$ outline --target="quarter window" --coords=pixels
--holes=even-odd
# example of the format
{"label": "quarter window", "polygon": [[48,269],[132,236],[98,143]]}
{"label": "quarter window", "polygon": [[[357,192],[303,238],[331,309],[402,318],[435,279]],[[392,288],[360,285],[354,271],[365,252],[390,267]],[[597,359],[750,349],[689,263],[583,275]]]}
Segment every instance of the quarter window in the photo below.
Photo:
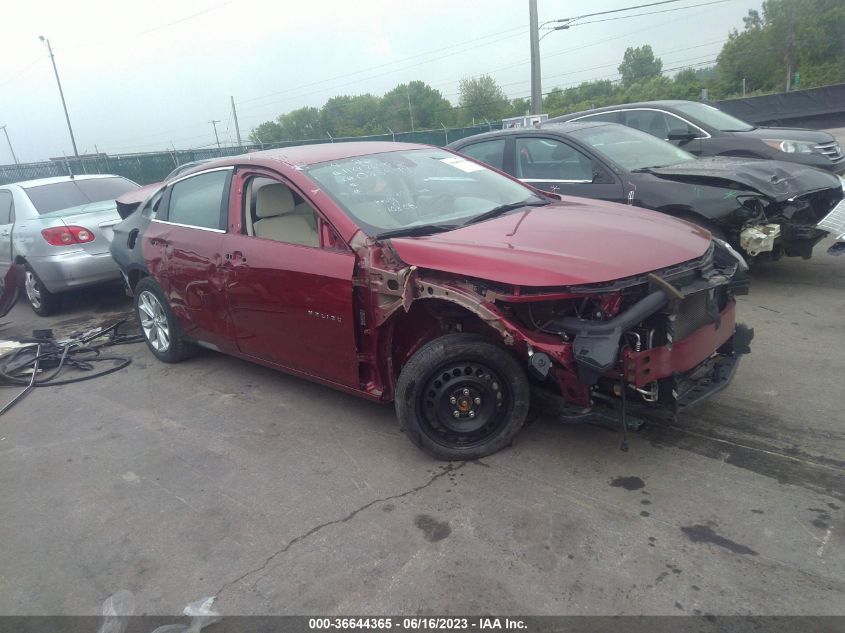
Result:
{"label": "quarter window", "polygon": [[6,225],[12,223],[12,204],[13,200],[11,192],[4,190],[0,192],[0,225]]}
{"label": "quarter window", "polygon": [[201,174],[187,178],[174,184],[171,191],[167,217],[168,221],[189,226],[213,229],[222,229],[225,225],[227,185],[231,174],[230,170],[220,170]]}
{"label": "quarter window", "polygon": [[517,177],[529,180],[550,181],[569,181],[592,182],[592,162],[590,158],[568,144],[549,138],[534,137],[516,139],[517,165]]}
{"label": "quarter window", "polygon": [[470,157],[500,170],[504,169],[503,165],[504,161],[505,139],[498,139],[473,144],[463,148],[460,152]]}

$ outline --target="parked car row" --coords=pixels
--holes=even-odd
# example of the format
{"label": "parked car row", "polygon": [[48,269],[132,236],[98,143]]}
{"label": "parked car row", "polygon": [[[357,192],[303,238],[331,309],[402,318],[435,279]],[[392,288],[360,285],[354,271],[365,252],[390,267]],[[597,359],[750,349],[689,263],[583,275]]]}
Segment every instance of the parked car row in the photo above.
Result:
{"label": "parked car row", "polygon": [[[123,277],[150,352],[163,362],[178,362],[204,346],[378,401],[393,402],[402,428],[416,445],[441,459],[462,460],[486,456],[508,444],[524,423],[532,396],[556,397],[565,416],[618,415],[624,428],[626,406],[681,412],[727,387],[754,334],[737,320],[735,296],[749,291],[748,257],[810,256],[813,247],[845,212],[842,182],[833,174],[797,164],[738,157],[699,159],[670,143],[614,122],[580,121],[490,133],[462,140],[445,149],[402,143],[340,143],[293,147],[198,163],[145,189],[124,180],[106,203],[88,191],[86,201],[38,212],[36,185],[22,182],[12,190],[28,198],[40,223],[13,226],[11,254],[27,266],[27,296],[38,313],[47,314],[62,286],[46,284],[34,245],[59,259],[77,260],[109,244],[111,271]],[[98,180],[77,178],[70,185],[85,190]],[[98,202],[111,213],[109,221],[95,214]],[[94,277],[68,274],[78,285]],[[117,177],[100,177],[101,187]]]}
{"label": "parked car row", "polygon": [[503,171],[542,190],[618,202],[655,210],[698,224],[729,243],[749,258],[761,256],[777,259],[783,255],[810,258],[813,248],[827,233],[816,226],[843,198],[843,182],[833,174],[794,163],[725,156],[700,158],[646,133],[615,123],[577,121],[569,123],[549,123],[536,128],[503,130],[466,138],[451,144],[450,148]]}

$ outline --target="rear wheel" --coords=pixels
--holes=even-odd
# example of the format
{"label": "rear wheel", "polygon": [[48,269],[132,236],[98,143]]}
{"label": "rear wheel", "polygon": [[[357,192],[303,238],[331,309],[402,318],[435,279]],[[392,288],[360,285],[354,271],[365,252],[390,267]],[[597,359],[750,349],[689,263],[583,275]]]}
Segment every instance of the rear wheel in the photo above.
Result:
{"label": "rear wheel", "polygon": [[61,295],[49,292],[33,270],[27,265],[25,269],[25,293],[28,301],[34,312],[41,316],[49,316],[59,311],[61,307]]}
{"label": "rear wheel", "polygon": [[196,348],[184,339],[181,328],[159,286],[153,279],[147,277],[138,282],[134,290],[136,315],[149,350],[162,362],[178,362],[192,355]]}
{"label": "rear wheel", "polygon": [[435,339],[418,350],[402,370],[397,385],[395,405],[400,425],[414,444],[438,458],[446,460],[472,460],[489,455],[508,445],[525,422],[529,406],[529,385],[524,369],[507,351],[480,336],[464,334],[452,334]]}

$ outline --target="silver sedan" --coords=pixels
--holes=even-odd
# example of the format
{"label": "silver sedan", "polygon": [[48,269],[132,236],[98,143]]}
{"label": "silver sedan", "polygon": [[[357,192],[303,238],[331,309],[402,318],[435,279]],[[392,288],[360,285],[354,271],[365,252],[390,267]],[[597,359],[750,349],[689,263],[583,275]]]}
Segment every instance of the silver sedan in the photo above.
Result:
{"label": "silver sedan", "polygon": [[109,252],[113,226],[120,221],[114,199],[140,186],[129,180],[115,175],[81,175],[73,177],[57,177],[0,185],[0,277],[4,276],[12,263],[25,265],[25,295],[36,314],[44,316],[57,312],[61,306],[61,293],[72,289],[120,279],[120,273]]}

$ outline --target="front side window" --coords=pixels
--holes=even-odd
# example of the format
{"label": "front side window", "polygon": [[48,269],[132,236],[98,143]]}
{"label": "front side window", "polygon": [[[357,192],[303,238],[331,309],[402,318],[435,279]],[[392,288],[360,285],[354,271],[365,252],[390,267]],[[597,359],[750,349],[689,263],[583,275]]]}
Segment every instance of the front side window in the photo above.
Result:
{"label": "front side window", "polygon": [[12,206],[13,200],[11,192],[6,190],[0,191],[0,225],[6,225],[12,223]]}
{"label": "front side window", "polygon": [[140,186],[122,177],[110,177],[106,178],[76,179],[31,187],[27,187],[25,191],[39,215],[51,214],[61,211],[80,208],[93,203],[113,200],[130,191],[137,189]]}
{"label": "front side window", "polygon": [[502,138],[473,144],[465,147],[459,151],[464,154],[487,164],[500,170],[504,170],[504,152],[506,143],[506,139]]}
{"label": "front side window", "polygon": [[433,226],[453,228],[504,205],[532,205],[548,203],[530,189],[484,166],[446,151],[433,148],[373,154],[312,165],[305,170],[309,177],[331,196],[365,233],[374,235],[393,230]]}
{"label": "front side window", "polygon": [[226,198],[231,171],[227,169],[209,172],[189,177],[174,184],[171,191],[166,220],[175,223],[195,227],[221,230],[225,226]]}
{"label": "front side window", "polygon": [[756,128],[747,122],[732,116],[714,107],[704,104],[691,102],[673,106],[683,115],[687,115],[697,120],[704,125],[709,126],[717,130],[728,132],[735,132],[750,131]]}
{"label": "front side window", "polygon": [[591,147],[610,161],[630,171],[652,167],[660,167],[696,159],[693,155],[665,141],[648,134],[624,126],[607,124],[600,126],[590,127],[572,131],[570,134],[582,143]]}
{"label": "front side window", "polygon": [[244,191],[244,225],[247,235],[294,245],[316,247],[320,246],[317,212],[295,190],[285,184],[266,177],[254,177],[249,179]]}
{"label": "front side window", "polygon": [[592,181],[592,162],[590,158],[570,145],[554,139],[534,137],[534,138],[517,138],[516,145],[517,160],[516,167],[518,177],[528,180],[550,181],[555,180],[567,181],[588,182]]}

